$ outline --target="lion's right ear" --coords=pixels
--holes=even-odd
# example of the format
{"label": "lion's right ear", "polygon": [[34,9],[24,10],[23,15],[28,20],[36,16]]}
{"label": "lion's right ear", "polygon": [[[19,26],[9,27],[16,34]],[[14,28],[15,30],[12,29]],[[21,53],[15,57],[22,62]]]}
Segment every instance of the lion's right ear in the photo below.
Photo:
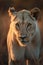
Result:
{"label": "lion's right ear", "polygon": [[16,12],[14,7],[10,7],[8,11],[9,15],[9,16],[16,15]]}

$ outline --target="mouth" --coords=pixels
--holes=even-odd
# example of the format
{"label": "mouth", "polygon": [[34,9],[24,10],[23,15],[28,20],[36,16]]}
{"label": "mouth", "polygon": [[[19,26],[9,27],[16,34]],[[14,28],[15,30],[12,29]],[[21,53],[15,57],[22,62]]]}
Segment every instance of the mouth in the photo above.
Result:
{"label": "mouth", "polygon": [[26,41],[22,40],[21,42],[25,44],[26,43],[28,43],[28,41]]}
{"label": "mouth", "polygon": [[23,43],[23,44],[27,44],[29,41],[30,40],[26,37],[19,37],[19,41]]}
{"label": "mouth", "polygon": [[20,38],[17,40],[19,41],[19,45],[22,46],[27,46],[29,44],[29,40],[28,39],[24,39]]}
{"label": "mouth", "polygon": [[22,40],[21,38],[20,41],[21,42],[24,44],[30,42],[24,39]]}

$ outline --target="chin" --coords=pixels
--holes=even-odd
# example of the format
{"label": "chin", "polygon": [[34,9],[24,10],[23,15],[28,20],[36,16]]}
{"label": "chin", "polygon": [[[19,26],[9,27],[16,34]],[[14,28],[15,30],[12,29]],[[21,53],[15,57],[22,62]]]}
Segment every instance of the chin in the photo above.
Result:
{"label": "chin", "polygon": [[28,45],[26,44],[23,42],[22,43],[19,39],[19,46],[24,47]]}
{"label": "chin", "polygon": [[23,47],[27,46],[29,43],[30,42],[23,42],[19,41],[19,45]]}

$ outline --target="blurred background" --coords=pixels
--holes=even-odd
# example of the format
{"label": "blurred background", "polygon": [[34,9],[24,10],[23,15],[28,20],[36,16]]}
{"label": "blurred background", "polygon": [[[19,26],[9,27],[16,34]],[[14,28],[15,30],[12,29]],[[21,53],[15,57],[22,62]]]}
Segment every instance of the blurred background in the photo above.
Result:
{"label": "blurred background", "polygon": [[[35,7],[41,8],[40,9],[40,18],[38,23],[39,23],[40,30],[41,36],[41,43],[42,41],[41,48],[41,54],[40,55],[42,58],[43,54],[43,0],[0,0],[0,65],[8,65],[8,61],[7,63],[8,59],[7,46],[6,42],[7,36],[8,31],[10,23],[10,19],[8,13],[9,6],[10,7],[14,6],[17,12],[18,11],[24,9],[30,10]],[[41,59],[40,63],[41,61],[41,65],[43,65],[43,61]]]}
{"label": "blurred background", "polygon": [[0,0],[0,9],[4,11],[6,11],[9,7],[10,6],[15,6],[16,9],[19,10],[24,8],[29,9],[30,9],[34,7],[38,7],[42,9],[43,9],[43,0]]}

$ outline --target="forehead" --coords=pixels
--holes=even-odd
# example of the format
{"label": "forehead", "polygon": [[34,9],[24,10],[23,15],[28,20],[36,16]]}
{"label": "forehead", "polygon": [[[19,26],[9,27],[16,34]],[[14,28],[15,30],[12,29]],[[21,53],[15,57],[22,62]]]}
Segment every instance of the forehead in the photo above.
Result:
{"label": "forehead", "polygon": [[31,24],[34,20],[35,19],[31,16],[30,11],[26,10],[22,10],[18,12],[17,11],[16,19],[14,20],[20,21],[22,23],[27,22],[31,22]]}

